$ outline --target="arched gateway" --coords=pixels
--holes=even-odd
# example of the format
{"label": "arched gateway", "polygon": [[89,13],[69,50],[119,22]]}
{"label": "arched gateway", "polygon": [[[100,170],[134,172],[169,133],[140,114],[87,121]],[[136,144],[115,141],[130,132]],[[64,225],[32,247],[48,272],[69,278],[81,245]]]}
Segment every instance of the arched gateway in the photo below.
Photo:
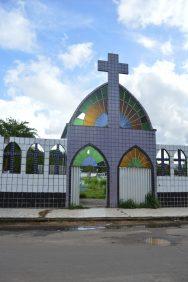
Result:
{"label": "arched gateway", "polygon": [[[134,178],[137,177],[137,183],[143,178],[143,173],[148,174],[148,184],[145,182],[134,192],[139,191],[140,195],[140,201],[145,197],[146,193],[151,191],[155,194],[156,180],[156,171],[155,167],[156,157],[156,148],[155,131],[152,127],[150,120],[146,112],[142,106],[132,94],[125,88],[119,84],[119,73],[128,74],[128,65],[119,63],[117,54],[108,54],[108,61],[98,61],[98,70],[108,72],[108,83],[104,84],[97,88],[83,100],[73,115],[70,121],[67,125],[62,136],[67,138],[67,205],[73,203],[77,204],[79,201],[73,201],[74,196],[79,193],[74,185],[79,178],[79,166],[74,165],[78,157],[79,152],[89,144],[93,144],[93,148],[97,148],[99,153],[102,152],[102,155],[108,164],[108,197],[107,206],[112,207],[117,207],[122,190],[121,189],[122,173],[119,180],[119,170],[124,169],[125,171],[131,167],[130,173],[124,177],[123,182],[129,183],[130,177]],[[131,157],[135,152],[139,154],[135,158],[131,159]],[[133,191],[136,187],[124,185]],[[122,164],[126,165],[122,168]],[[132,161],[128,162],[129,158]],[[148,167],[145,167],[146,163]]]}
{"label": "arched gateway", "polygon": [[98,149],[91,145],[88,145],[78,151],[72,161],[71,168],[71,177],[70,175],[71,182],[70,188],[71,198],[71,205],[78,205],[82,204],[91,206],[95,205],[96,206],[101,206],[105,207],[108,206],[108,200],[109,196],[108,192],[109,174],[109,167],[107,161],[103,155]]}

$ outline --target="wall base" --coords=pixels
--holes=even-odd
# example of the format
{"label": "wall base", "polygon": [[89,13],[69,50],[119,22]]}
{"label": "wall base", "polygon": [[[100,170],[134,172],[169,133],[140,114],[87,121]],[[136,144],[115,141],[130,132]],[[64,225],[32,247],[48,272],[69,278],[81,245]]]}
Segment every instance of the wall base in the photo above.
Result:
{"label": "wall base", "polygon": [[188,207],[188,192],[158,192],[157,195],[162,207]]}
{"label": "wall base", "polygon": [[39,193],[19,192],[0,192],[0,207],[3,208],[61,208],[65,207],[66,195],[66,193]]}

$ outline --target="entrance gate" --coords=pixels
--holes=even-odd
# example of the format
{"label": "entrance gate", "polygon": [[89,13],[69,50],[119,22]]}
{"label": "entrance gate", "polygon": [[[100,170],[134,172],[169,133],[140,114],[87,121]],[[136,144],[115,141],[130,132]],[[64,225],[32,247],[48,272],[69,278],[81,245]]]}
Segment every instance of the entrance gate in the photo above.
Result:
{"label": "entrance gate", "polygon": [[104,158],[100,152],[92,146],[86,146],[79,151],[74,158],[71,168],[71,204],[76,206],[80,205],[91,207],[107,206],[107,167],[106,162]]}

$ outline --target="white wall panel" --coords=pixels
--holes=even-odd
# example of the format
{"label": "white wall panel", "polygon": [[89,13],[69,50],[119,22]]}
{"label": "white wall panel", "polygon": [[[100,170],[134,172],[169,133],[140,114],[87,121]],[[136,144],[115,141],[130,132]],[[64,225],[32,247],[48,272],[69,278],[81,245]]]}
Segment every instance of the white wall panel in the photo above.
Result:
{"label": "white wall panel", "polygon": [[120,201],[126,201],[130,199],[134,200],[136,203],[140,203],[145,201],[145,197],[150,191],[151,193],[151,169],[135,168],[120,168],[119,171],[119,195]]}
{"label": "white wall panel", "polygon": [[188,192],[188,177],[184,176],[157,176],[157,192]]}
{"label": "white wall panel", "polygon": [[80,178],[81,174],[80,171],[80,167],[71,167],[71,204],[75,205],[79,205],[80,188]]}

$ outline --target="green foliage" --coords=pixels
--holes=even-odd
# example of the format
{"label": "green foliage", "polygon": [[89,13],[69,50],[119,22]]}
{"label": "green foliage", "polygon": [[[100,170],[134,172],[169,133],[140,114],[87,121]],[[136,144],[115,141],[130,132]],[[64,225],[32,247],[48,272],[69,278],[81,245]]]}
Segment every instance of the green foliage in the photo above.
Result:
{"label": "green foliage", "polygon": [[119,205],[120,208],[132,209],[139,208],[153,208],[155,209],[160,207],[160,203],[158,199],[151,193],[148,193],[145,198],[145,202],[139,204],[134,202],[132,199],[128,199],[127,201],[121,201]]}
{"label": "green foliage", "polygon": [[158,198],[155,197],[152,193],[148,193],[146,196],[146,200],[145,201],[148,208],[158,208],[160,207],[160,203],[158,199]]}
{"label": "green foliage", "polygon": [[[21,165],[21,152],[20,148],[17,144],[13,142],[14,148],[14,150],[17,155],[14,156],[13,169],[13,173],[20,173]],[[12,142],[10,143],[5,147],[4,152],[6,153],[4,157],[3,158],[3,171],[5,172],[9,170],[10,168],[10,155],[9,155],[11,148],[11,144]]]}
{"label": "green foliage", "polygon": [[120,209],[121,208],[131,209],[138,208],[138,205],[131,199],[126,200],[128,201],[121,201],[119,205]]}
{"label": "green foliage", "polygon": [[102,179],[98,177],[84,177],[83,179],[84,185],[86,189],[80,193],[80,198],[84,198],[101,199],[105,199],[106,197],[106,179]]}
{"label": "green foliage", "polygon": [[163,175],[163,173],[167,176],[171,175],[170,174],[170,165],[166,164],[164,164],[164,168],[163,170],[161,164],[157,164],[157,175],[159,176]]}
{"label": "green foliage", "polygon": [[9,118],[5,120],[0,119],[0,135],[7,137],[13,136],[14,137],[30,137],[32,138],[37,136],[37,130],[28,126],[29,123],[25,121],[21,122],[19,122],[12,118]]}
{"label": "green foliage", "polygon": [[[26,166],[26,174],[33,174],[34,172],[33,168],[34,166],[34,149],[35,151],[34,147],[30,147],[27,153]],[[38,165],[42,165],[43,167],[44,163],[44,153],[42,152],[38,149]]]}

